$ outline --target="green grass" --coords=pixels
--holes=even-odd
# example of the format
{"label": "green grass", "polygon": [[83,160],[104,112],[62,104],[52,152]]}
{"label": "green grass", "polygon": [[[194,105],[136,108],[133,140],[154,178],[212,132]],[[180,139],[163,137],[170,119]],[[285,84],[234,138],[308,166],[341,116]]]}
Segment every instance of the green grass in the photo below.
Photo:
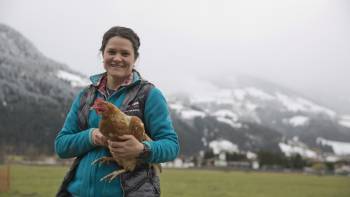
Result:
{"label": "green grass", "polygon": [[54,196],[60,183],[61,182],[66,171],[68,167],[50,166],[33,166],[15,165],[11,167],[11,180],[10,185],[11,189],[9,193],[0,193],[0,197],[47,197]]}
{"label": "green grass", "polygon": [[[222,197],[284,197],[350,197],[350,177],[322,176],[316,176],[297,174],[246,172],[226,171],[190,170],[165,169],[161,175],[161,182],[162,196],[167,197],[211,197],[215,196]],[[68,167],[50,166],[27,166],[15,165],[11,167],[11,191],[7,193],[0,193],[0,197],[27,197],[31,196],[48,197],[54,195]]]}
{"label": "green grass", "polygon": [[162,177],[162,186],[165,196],[193,196],[208,197],[212,196],[229,197],[281,197],[279,196],[288,197],[350,197],[350,177],[313,176],[298,174],[264,173],[256,173],[228,171],[216,171],[194,170],[167,170]]}

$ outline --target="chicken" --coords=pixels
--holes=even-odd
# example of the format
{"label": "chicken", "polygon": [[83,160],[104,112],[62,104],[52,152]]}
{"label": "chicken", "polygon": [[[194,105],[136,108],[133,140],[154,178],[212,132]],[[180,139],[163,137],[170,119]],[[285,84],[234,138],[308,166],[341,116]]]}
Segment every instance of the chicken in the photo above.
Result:
{"label": "chicken", "polygon": [[[92,107],[98,114],[103,115],[99,125],[100,132],[109,140],[118,140],[118,136],[127,135],[132,135],[141,142],[144,141],[152,141],[151,139],[145,132],[144,126],[142,122],[138,117],[134,116],[129,116],[125,114],[113,104],[108,102],[101,99],[96,99]],[[101,180],[107,179],[112,180],[119,175],[127,171],[133,171],[139,162],[137,158],[129,158],[107,157],[103,157],[96,160],[92,164],[99,162],[105,163],[110,161],[117,162],[123,169],[115,171],[105,176]],[[153,164],[159,172],[161,170],[159,164]]]}

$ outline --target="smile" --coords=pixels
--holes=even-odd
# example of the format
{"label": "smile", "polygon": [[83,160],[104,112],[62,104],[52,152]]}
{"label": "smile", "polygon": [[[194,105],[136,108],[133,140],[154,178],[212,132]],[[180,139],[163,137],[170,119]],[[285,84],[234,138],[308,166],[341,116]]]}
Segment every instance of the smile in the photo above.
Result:
{"label": "smile", "polygon": [[114,64],[110,64],[110,67],[121,67],[122,68],[126,66]]}

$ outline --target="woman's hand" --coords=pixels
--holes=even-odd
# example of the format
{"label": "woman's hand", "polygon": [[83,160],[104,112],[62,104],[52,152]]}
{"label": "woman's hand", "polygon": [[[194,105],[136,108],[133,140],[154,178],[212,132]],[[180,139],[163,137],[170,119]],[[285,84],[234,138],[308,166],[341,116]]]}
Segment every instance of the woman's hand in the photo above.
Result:
{"label": "woman's hand", "polygon": [[108,147],[108,145],[107,138],[104,136],[102,134],[99,130],[98,128],[97,128],[93,130],[92,134],[92,138],[93,144],[99,146],[103,146]]}
{"label": "woman's hand", "polygon": [[134,158],[138,157],[143,150],[144,146],[143,148],[144,145],[140,142],[132,135],[122,135],[124,136],[119,136],[119,140],[117,141],[112,141],[108,140],[108,147],[113,157],[118,156],[116,157],[129,158]]}

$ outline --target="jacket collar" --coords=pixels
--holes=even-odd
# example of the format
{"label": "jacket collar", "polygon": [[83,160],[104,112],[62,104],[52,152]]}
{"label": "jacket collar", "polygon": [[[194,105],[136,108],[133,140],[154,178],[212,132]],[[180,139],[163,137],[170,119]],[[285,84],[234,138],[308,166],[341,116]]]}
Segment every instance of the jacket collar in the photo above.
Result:
{"label": "jacket collar", "polygon": [[[106,91],[107,76],[105,71],[104,73],[97,74],[90,77],[90,81],[92,82],[92,85],[96,87],[99,91],[104,92]],[[134,69],[133,69],[132,73],[132,77],[131,81],[125,81],[127,82],[119,87],[126,87],[134,85],[136,83],[142,79],[140,74],[139,73],[139,72]]]}

